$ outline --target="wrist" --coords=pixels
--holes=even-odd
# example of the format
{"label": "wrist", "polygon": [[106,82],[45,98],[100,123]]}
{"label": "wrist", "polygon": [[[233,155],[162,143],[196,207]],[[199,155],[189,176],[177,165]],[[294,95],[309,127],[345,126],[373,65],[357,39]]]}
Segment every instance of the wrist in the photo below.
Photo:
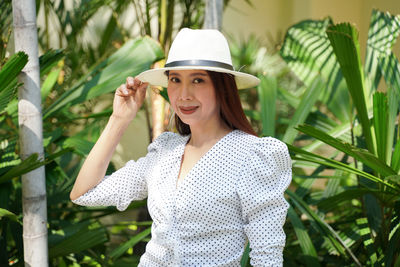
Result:
{"label": "wrist", "polygon": [[109,119],[109,121],[111,121],[118,124],[122,125],[126,124],[127,126],[130,122],[131,123],[135,116],[129,117],[125,116],[121,116],[117,114],[112,113]]}
{"label": "wrist", "polygon": [[110,117],[106,127],[107,128],[113,131],[116,131],[122,133],[125,131],[133,119],[133,118],[122,117],[114,114],[113,113]]}

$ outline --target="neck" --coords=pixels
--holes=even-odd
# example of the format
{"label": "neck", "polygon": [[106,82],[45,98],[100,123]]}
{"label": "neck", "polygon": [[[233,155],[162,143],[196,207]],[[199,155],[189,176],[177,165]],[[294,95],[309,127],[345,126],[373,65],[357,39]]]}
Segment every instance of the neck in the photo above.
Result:
{"label": "neck", "polygon": [[227,134],[233,130],[226,125],[226,124],[221,121],[218,124],[213,126],[209,125],[199,125],[198,127],[194,126],[190,126],[191,132],[191,137],[189,143],[191,145],[196,147],[200,147],[208,143],[214,143],[223,137]]}

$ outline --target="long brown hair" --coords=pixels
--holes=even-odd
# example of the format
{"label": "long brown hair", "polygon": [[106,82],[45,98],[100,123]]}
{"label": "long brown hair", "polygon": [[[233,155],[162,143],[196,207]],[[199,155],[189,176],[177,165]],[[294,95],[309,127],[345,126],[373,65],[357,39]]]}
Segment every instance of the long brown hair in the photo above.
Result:
{"label": "long brown hair", "polygon": [[[257,136],[256,132],[253,129],[246,117],[243,110],[240,100],[236,83],[233,75],[225,73],[215,72],[211,71],[207,71],[212,81],[216,94],[216,99],[220,106],[220,115],[224,122],[232,129],[238,129],[242,131],[252,135]],[[185,124],[175,113],[175,125],[178,132],[182,135],[187,135],[191,133],[189,125]],[[168,71],[166,74],[168,75]]]}

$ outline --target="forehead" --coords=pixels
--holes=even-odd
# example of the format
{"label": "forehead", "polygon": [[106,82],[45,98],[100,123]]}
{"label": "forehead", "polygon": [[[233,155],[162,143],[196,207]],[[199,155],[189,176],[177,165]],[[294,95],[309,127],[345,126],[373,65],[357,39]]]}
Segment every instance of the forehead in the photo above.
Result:
{"label": "forehead", "polygon": [[170,70],[169,73],[169,75],[186,76],[200,75],[204,76],[208,76],[208,72],[204,70]]}

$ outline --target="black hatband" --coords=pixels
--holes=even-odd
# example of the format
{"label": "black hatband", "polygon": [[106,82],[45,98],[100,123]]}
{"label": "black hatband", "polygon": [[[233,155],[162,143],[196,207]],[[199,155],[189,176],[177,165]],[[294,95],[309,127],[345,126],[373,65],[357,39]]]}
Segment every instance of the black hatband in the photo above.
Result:
{"label": "black hatband", "polygon": [[183,60],[181,61],[174,61],[169,63],[164,66],[166,67],[170,67],[189,66],[197,66],[212,67],[216,67],[223,68],[229,70],[234,70],[233,66],[228,64],[216,61],[206,60]]}

